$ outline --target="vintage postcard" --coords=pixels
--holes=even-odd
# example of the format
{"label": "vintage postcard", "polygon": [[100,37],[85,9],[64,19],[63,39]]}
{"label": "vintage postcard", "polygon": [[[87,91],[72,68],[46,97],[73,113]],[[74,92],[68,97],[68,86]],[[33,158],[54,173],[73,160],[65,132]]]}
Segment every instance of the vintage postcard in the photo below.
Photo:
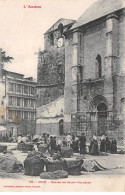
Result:
{"label": "vintage postcard", "polygon": [[125,0],[14,0],[0,0],[0,192],[57,192],[62,191],[73,192],[116,192],[125,192]]}

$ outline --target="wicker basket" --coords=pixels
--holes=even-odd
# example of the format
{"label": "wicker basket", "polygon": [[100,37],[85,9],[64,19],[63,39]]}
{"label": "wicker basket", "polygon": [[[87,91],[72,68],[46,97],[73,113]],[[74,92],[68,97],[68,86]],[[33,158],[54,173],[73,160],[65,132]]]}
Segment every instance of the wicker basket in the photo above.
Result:
{"label": "wicker basket", "polygon": [[63,163],[59,161],[57,162],[47,162],[46,165],[46,171],[49,172],[53,172],[59,170],[63,170]]}
{"label": "wicker basket", "polygon": [[81,175],[81,163],[75,166],[69,167],[68,170],[68,174],[71,175]]}
{"label": "wicker basket", "polygon": [[68,174],[71,175],[80,175],[81,173],[81,166],[83,162],[82,160],[69,160],[71,161],[67,161],[68,169]]}
{"label": "wicker basket", "polygon": [[29,157],[31,158],[27,158],[24,162],[24,168],[25,172],[24,173],[25,175],[34,176],[39,176],[40,174],[41,173],[42,173],[44,168],[45,162],[44,160],[39,158],[40,157],[35,158],[37,157]]}

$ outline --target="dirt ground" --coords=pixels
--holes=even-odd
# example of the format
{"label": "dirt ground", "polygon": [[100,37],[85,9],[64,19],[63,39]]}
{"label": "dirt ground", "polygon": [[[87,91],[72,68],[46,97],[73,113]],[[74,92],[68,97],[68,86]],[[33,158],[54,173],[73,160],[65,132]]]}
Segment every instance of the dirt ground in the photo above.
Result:
{"label": "dirt ground", "polygon": [[[108,175],[106,176],[110,177],[110,175],[124,175],[125,173],[125,155],[119,154],[109,154],[106,156],[99,156],[85,155],[85,158],[88,159],[93,159],[97,161],[100,165],[106,168],[107,168],[107,170],[94,172],[81,172],[83,173],[79,176],[69,176],[69,178],[76,177],[81,177],[85,176],[87,177],[99,175]],[[30,177],[23,174],[25,173],[10,173],[12,174],[4,173],[0,173],[0,179],[1,177],[4,178],[8,177],[13,178],[20,179],[29,178],[27,179],[32,178],[33,180],[33,177]],[[23,163],[27,156],[27,153],[22,152],[18,150],[13,150],[13,154],[19,161]],[[10,149],[14,148],[17,144],[15,143],[3,143],[7,145],[8,145],[8,149]]]}
{"label": "dirt ground", "polygon": [[[69,175],[68,178],[60,180],[52,180],[54,181],[40,179],[40,177],[38,176],[28,176],[24,175],[24,172],[20,173],[10,173],[0,172],[0,191],[53,191],[57,191],[57,187],[59,187],[59,191],[105,191],[106,189],[110,189],[111,187],[115,190],[117,186],[116,184],[121,184],[121,191],[124,191],[124,186],[125,164],[125,155],[117,154],[108,154],[108,156],[97,156],[85,155],[85,158],[88,159],[96,160],[100,165],[106,168],[107,168],[107,170],[94,172],[82,172],[80,176],[73,176]],[[13,154],[22,164],[27,156],[27,154],[17,150],[13,150]],[[8,149],[13,149],[16,145],[16,143],[3,143],[7,145],[8,145]],[[70,187],[72,183],[73,185],[74,186]],[[58,185],[61,184],[63,185]],[[91,188],[90,186],[91,183]],[[118,188],[119,190],[119,185]]]}

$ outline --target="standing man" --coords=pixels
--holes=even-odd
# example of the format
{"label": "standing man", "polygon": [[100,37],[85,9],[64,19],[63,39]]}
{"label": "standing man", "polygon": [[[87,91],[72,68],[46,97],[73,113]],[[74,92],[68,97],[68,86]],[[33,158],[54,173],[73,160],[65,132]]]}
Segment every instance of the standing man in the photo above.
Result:
{"label": "standing man", "polygon": [[86,146],[86,137],[84,133],[83,132],[79,140],[80,142],[80,154],[85,154]]}
{"label": "standing man", "polygon": [[50,142],[51,152],[51,157],[53,154],[54,153],[56,152],[56,136],[52,137],[54,136],[50,136]]}
{"label": "standing man", "polygon": [[69,148],[72,142],[72,135],[71,137],[70,132],[66,137],[67,146],[69,146]]}
{"label": "standing man", "polygon": [[102,135],[101,139],[100,148],[100,152],[106,152],[106,136],[104,135]]}

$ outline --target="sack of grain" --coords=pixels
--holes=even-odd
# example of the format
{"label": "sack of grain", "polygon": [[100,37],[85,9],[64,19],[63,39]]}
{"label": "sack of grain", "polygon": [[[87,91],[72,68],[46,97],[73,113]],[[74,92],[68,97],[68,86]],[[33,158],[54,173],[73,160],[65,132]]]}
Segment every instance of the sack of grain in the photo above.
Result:
{"label": "sack of grain", "polygon": [[16,159],[16,157],[14,157],[14,156],[10,154],[5,154],[7,155],[0,155],[0,171],[3,171],[9,173],[15,173],[22,172],[23,168],[23,166],[21,162]]}
{"label": "sack of grain", "polygon": [[35,176],[39,176],[43,171],[45,163],[45,158],[38,156],[40,155],[35,155],[37,156],[28,157],[25,159],[24,164],[24,170],[25,170],[24,174],[26,175]]}
{"label": "sack of grain", "polygon": [[66,160],[66,161],[68,168],[68,174],[71,175],[80,175],[81,173],[81,167],[83,163],[83,161],[82,160],[72,159],[70,160]]}
{"label": "sack of grain", "polygon": [[68,173],[66,171],[60,170],[58,170],[54,172],[44,172],[40,174],[40,178],[43,179],[55,179],[68,178]]}
{"label": "sack of grain", "polygon": [[73,151],[72,148],[68,147],[62,147],[61,149],[62,157],[65,158],[69,158],[73,155]]}
{"label": "sack of grain", "polygon": [[63,161],[61,160],[55,160],[49,161],[49,159],[46,163],[46,171],[49,172],[53,172],[59,170],[63,170]]}

